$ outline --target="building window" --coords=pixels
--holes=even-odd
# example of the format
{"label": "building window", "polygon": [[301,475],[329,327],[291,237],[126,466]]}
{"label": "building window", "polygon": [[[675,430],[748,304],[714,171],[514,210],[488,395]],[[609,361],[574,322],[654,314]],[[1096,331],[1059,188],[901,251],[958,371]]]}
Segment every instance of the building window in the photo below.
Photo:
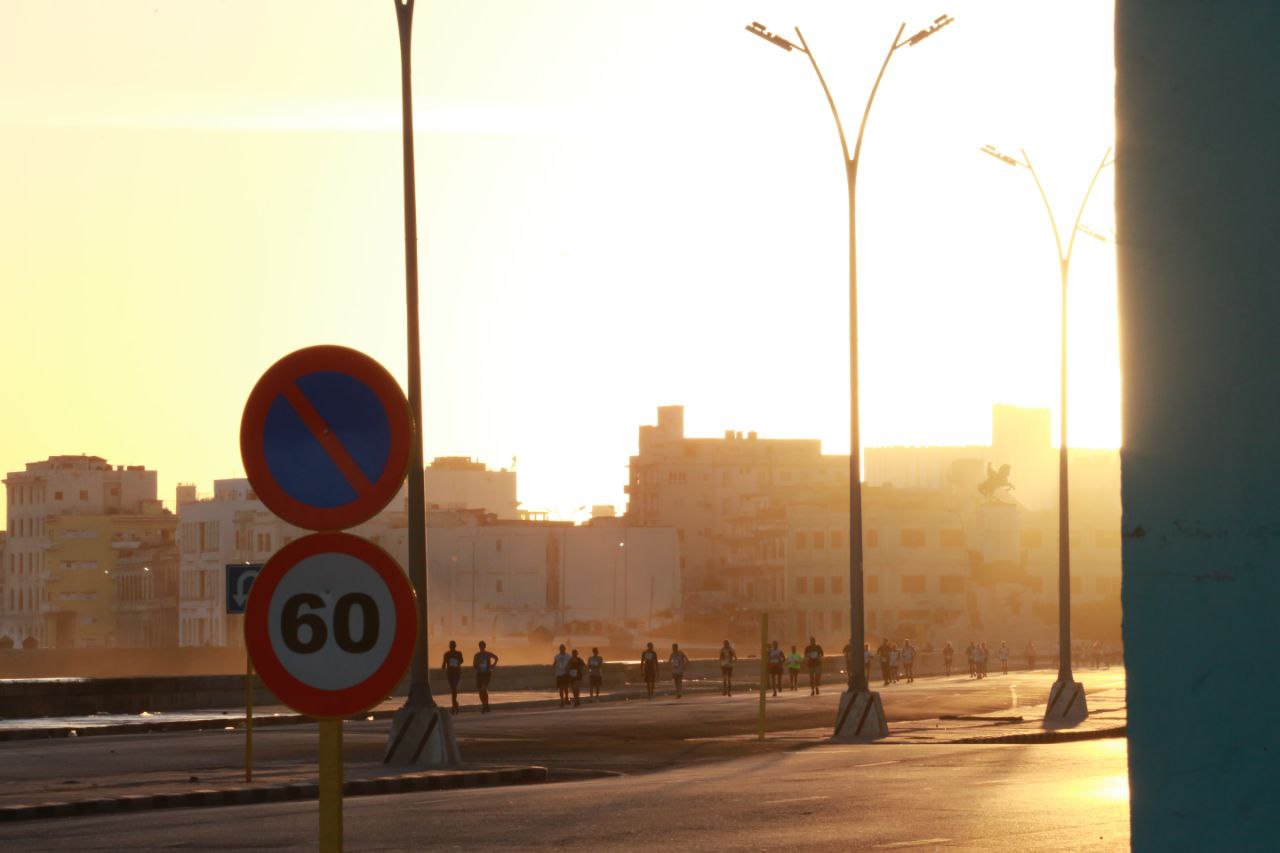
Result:
{"label": "building window", "polygon": [[823,531],[815,531],[813,534],[814,549],[821,549],[825,548],[825,535]]}
{"label": "building window", "polygon": [[503,593],[503,581],[499,578],[496,582],[495,593]]}
{"label": "building window", "polygon": [[502,539],[495,539],[495,550],[500,553],[503,549]]}
{"label": "building window", "polygon": [[864,538],[866,547],[878,547],[879,541],[878,530],[865,530]]}
{"label": "building window", "polygon": [[813,580],[813,594],[825,594],[825,577],[815,577]]}
{"label": "building window", "polygon": [[832,531],[830,535],[830,541],[832,549],[838,549],[843,547],[843,535],[841,531]]}
{"label": "building window", "polygon": [[902,529],[900,532],[900,544],[904,547],[920,548],[925,546],[926,542],[925,529]]}
{"label": "building window", "polygon": [[843,590],[843,578],[839,576],[833,576],[830,580],[830,588],[832,594],[840,594]]}
{"label": "building window", "polygon": [[944,529],[940,531],[940,543],[942,547],[955,548],[965,547],[965,543],[966,537],[963,529]]}
{"label": "building window", "polygon": [[838,630],[843,628],[844,619],[844,615],[843,611],[831,611],[830,616],[830,627],[834,630]]}
{"label": "building window", "polygon": [[89,498],[89,492],[86,490],[79,490],[79,500],[83,501],[87,501]]}
{"label": "building window", "polygon": [[798,550],[804,550],[807,546],[807,537],[805,533],[801,532],[796,532],[794,539],[794,547]]}
{"label": "building window", "polygon": [[55,501],[63,501],[63,491],[54,491],[54,497]]}
{"label": "building window", "polygon": [[941,592],[947,594],[955,594],[964,592],[964,577],[959,575],[947,575],[939,578]]}
{"label": "building window", "polygon": [[1024,548],[1041,548],[1043,539],[1041,530],[1023,530],[1020,535],[1021,546]]}
{"label": "building window", "polygon": [[903,575],[901,578],[901,592],[905,594],[921,594],[925,592],[925,575]]}
{"label": "building window", "polygon": [[807,577],[796,577],[796,590],[797,594],[803,594],[807,592]]}

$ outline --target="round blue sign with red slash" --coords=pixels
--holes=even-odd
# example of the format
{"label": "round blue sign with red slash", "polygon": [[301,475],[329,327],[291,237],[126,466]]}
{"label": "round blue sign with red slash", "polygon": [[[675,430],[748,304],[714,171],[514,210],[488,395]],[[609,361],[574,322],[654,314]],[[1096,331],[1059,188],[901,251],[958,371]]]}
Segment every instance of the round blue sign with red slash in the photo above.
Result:
{"label": "round blue sign with red slash", "polygon": [[337,718],[359,713],[381,702],[392,692],[412,660],[418,623],[415,593],[403,570],[387,552],[363,538],[344,533],[315,533],[289,543],[272,556],[258,574],[247,603],[244,626],[246,646],[264,685],[285,704],[301,713],[320,718]]}
{"label": "round blue sign with red slash", "polygon": [[328,345],[305,348],[285,357],[269,368],[252,390],[243,412],[240,440],[242,460],[251,486],[267,508],[286,522],[310,530],[335,531],[361,524],[380,512],[398,492],[409,468],[412,427],[408,404],[396,380],[377,362],[359,351]]}

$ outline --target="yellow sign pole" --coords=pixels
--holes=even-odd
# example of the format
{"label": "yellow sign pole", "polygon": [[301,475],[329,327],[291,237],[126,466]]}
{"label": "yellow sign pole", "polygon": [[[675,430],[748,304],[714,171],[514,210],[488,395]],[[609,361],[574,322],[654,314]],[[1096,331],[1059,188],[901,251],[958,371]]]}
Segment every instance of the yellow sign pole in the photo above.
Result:
{"label": "yellow sign pole", "polygon": [[341,853],[343,846],[343,805],[342,800],[343,784],[342,729],[342,719],[320,719],[319,724],[319,853]]}
{"label": "yellow sign pole", "polygon": [[253,753],[253,666],[251,657],[246,649],[245,702],[246,706],[245,729],[246,736],[245,743],[245,783],[252,783]]}
{"label": "yellow sign pole", "polygon": [[758,739],[763,740],[765,736],[766,702],[766,687],[769,676],[768,671],[768,613],[761,613],[761,652],[759,698],[758,725]]}

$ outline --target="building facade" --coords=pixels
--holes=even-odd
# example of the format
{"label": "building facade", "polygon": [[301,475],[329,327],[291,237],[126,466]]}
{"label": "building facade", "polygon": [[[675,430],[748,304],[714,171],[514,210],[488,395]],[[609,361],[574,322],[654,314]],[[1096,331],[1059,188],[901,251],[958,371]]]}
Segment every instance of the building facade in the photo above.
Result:
{"label": "building facade", "polygon": [[513,520],[519,518],[516,474],[514,470],[490,470],[484,463],[465,457],[437,457],[425,469],[425,494],[428,507],[434,509],[453,510],[482,509],[502,520]]}
{"label": "building facade", "polygon": [[657,425],[639,427],[639,454],[631,458],[626,521],[634,527],[659,526],[675,528],[680,546],[684,606],[690,615],[720,613],[731,605],[730,588],[744,572],[755,572],[747,556],[766,545],[744,541],[744,529],[763,507],[781,507],[816,489],[848,487],[848,456],[823,456],[819,440],[761,439],[756,433],[726,432],[723,438],[689,438],[684,435],[683,406],[659,407]]}
{"label": "building facade", "polygon": [[50,553],[55,541],[50,535],[50,521],[69,516],[97,517],[144,513],[144,507],[156,501],[156,473],[141,466],[112,466],[99,456],[53,456],[44,461],[28,463],[22,472],[10,472],[3,481],[6,489],[7,540],[4,551],[3,591],[0,595],[0,640],[6,638],[18,647],[53,646],[56,622],[47,622],[45,616],[50,601],[47,583],[52,566]]}

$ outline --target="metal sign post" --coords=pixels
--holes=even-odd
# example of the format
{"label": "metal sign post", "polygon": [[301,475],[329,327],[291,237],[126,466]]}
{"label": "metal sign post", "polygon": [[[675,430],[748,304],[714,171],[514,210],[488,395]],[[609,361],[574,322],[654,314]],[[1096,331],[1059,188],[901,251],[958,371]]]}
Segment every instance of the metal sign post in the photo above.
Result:
{"label": "metal sign post", "polygon": [[[240,564],[225,564],[225,607],[227,615],[243,615],[253,582],[262,568],[262,564],[248,562]],[[244,686],[245,702],[245,783],[252,783],[253,749],[253,668],[252,659],[246,644],[246,670]]]}

